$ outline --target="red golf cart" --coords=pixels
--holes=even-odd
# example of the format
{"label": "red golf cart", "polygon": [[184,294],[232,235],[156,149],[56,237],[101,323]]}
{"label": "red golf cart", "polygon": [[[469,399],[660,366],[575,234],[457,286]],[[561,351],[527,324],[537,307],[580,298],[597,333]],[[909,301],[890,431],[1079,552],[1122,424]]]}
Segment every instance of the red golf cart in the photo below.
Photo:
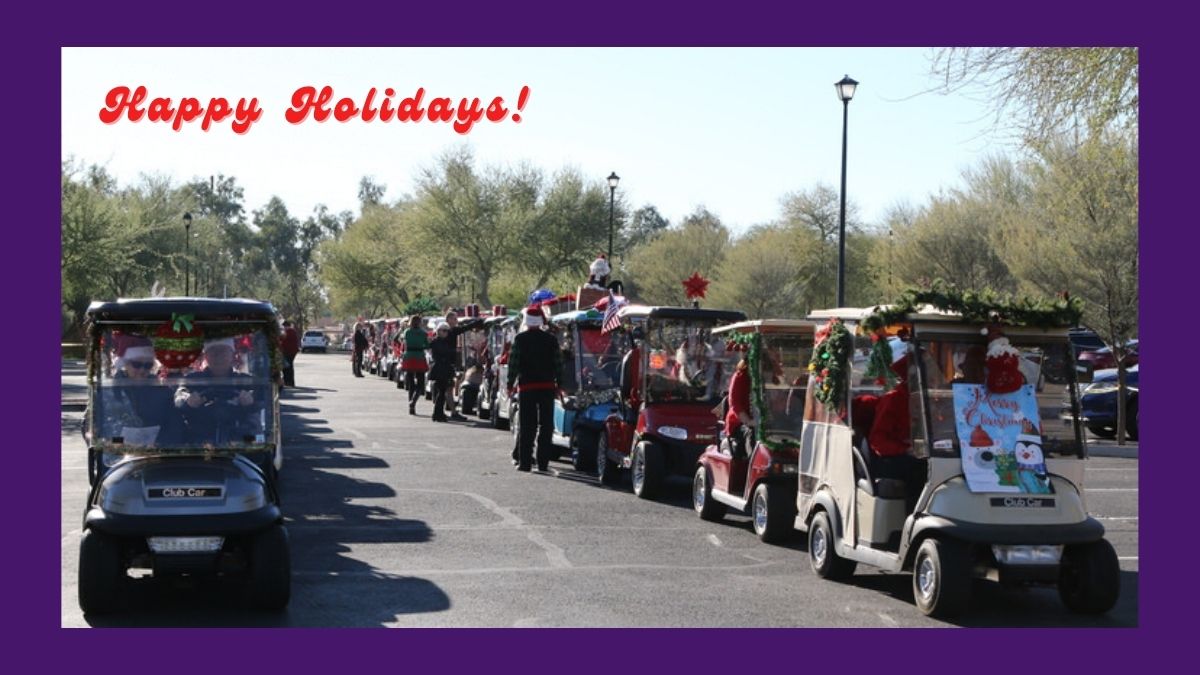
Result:
{"label": "red golf cart", "polygon": [[796,510],[798,456],[815,323],[807,320],[770,319],[742,322],[713,329],[714,338],[727,340],[727,345],[742,353],[751,371],[751,414],[755,422],[753,442],[739,449],[734,439],[727,437],[709,446],[699,460],[693,477],[693,505],[698,515],[705,520],[720,520],[728,508],[751,515],[755,532],[765,542],[778,542],[791,534]]}

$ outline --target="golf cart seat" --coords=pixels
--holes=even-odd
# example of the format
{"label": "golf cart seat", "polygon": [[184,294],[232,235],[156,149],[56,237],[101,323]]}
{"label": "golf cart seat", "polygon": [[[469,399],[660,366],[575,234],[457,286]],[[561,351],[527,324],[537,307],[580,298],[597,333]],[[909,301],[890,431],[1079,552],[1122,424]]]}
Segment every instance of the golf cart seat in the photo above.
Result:
{"label": "golf cart seat", "polygon": [[892,478],[874,478],[859,446],[866,446],[865,442],[853,446],[853,456],[855,468],[855,476],[858,488],[879,499],[905,499],[907,494],[907,486],[903,480]]}

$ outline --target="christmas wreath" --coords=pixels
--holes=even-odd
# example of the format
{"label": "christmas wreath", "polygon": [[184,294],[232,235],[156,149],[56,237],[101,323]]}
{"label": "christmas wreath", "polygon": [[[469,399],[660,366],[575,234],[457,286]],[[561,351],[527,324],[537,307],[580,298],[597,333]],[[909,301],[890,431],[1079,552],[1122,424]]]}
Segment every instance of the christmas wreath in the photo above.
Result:
{"label": "christmas wreath", "polygon": [[817,334],[812,357],[808,368],[811,374],[810,386],[814,388],[814,397],[824,405],[835,410],[840,409],[846,395],[846,386],[853,347],[853,337],[840,319],[832,319]]}

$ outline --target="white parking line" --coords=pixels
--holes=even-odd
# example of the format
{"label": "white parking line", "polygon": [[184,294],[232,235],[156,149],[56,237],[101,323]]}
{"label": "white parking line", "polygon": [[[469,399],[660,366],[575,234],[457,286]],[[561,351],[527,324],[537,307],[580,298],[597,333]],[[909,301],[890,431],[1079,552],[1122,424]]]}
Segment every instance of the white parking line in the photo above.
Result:
{"label": "white parking line", "polygon": [[1118,559],[1120,561],[1138,561],[1138,556],[1131,556],[1123,557],[1119,556]]}
{"label": "white parking line", "polygon": [[715,546],[719,547],[723,546],[721,540],[714,534],[707,534],[707,539]]}

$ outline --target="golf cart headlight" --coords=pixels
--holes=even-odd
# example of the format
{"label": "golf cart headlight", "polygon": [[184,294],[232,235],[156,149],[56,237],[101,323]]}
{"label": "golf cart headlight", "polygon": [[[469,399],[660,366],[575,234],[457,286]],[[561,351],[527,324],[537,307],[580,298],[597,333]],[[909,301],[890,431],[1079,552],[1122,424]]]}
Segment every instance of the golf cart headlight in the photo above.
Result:
{"label": "golf cart headlight", "polygon": [[796,474],[798,471],[798,467],[796,464],[780,462],[772,462],[770,465],[770,473],[775,474]]}
{"label": "golf cart headlight", "polygon": [[157,554],[188,553],[210,553],[219,551],[223,544],[223,537],[215,536],[211,537],[148,537],[147,542],[150,549]]}
{"label": "golf cart headlight", "polygon": [[997,563],[1012,565],[1059,564],[1061,557],[1063,545],[1002,546],[996,545],[992,547]]}
{"label": "golf cart headlight", "polygon": [[657,433],[665,437],[677,440],[687,440],[688,436],[687,430],[683,428],[670,426],[661,426],[657,429]]}

